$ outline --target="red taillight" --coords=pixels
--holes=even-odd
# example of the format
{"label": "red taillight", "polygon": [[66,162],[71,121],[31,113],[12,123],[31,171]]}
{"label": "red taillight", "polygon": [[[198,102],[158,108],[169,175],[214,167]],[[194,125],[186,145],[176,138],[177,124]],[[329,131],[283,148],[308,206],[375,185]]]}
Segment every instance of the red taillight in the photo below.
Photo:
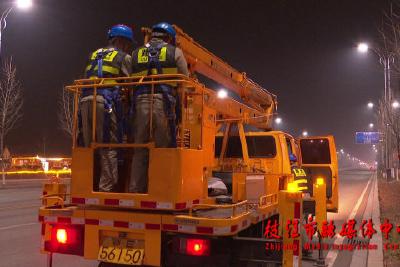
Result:
{"label": "red taillight", "polygon": [[45,242],[45,250],[48,251],[57,253],[79,255],[83,255],[84,251],[84,225],[69,225],[59,224],[57,225],[52,225],[51,234],[51,239]]}
{"label": "red taillight", "polygon": [[56,230],[56,238],[58,243],[62,244],[66,244],[68,240],[68,235],[66,229],[61,228]]}
{"label": "red taillight", "polygon": [[202,256],[209,255],[209,240],[197,239],[187,239],[186,246],[186,254],[191,255],[198,256]]}
{"label": "red taillight", "polygon": [[206,239],[191,239],[181,238],[180,241],[180,252],[188,255],[199,256],[206,256],[210,255],[210,240]]}

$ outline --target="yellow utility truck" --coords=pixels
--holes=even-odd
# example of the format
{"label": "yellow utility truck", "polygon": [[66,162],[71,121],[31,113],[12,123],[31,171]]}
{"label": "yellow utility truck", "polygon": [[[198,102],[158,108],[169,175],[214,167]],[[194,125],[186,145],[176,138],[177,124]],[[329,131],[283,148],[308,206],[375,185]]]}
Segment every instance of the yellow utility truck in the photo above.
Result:
{"label": "yellow utility truck", "polygon": [[[179,28],[175,26],[177,34],[177,46],[182,49],[187,59],[191,77],[175,74],[163,74],[129,78],[78,80],[66,88],[75,94],[75,112],[71,184],[47,184],[42,205],[39,211],[39,219],[42,224],[42,252],[48,253],[50,267],[53,253],[72,254],[99,261],[99,266],[141,265],[148,266],[268,266],[272,264],[288,266],[301,266],[301,247],[288,252],[266,251],[264,230],[268,220],[280,218],[281,223],[289,219],[303,220],[303,200],[308,201],[307,212],[314,214],[317,206],[333,211],[338,210],[338,176],[335,144],[332,136],[300,139],[296,140],[287,133],[272,130],[273,117],[277,107],[276,97],[197,43]],[[181,119],[177,127],[177,148],[157,148],[153,142],[141,144],[127,142],[115,144],[97,142],[94,130],[91,147],[80,147],[77,142],[77,127],[79,99],[83,88],[92,87],[95,95],[98,88],[110,87],[112,82],[128,91],[147,84],[153,90],[158,83],[175,83],[180,100]],[[118,149],[124,161],[120,167],[119,178],[121,183],[119,192],[97,192],[96,187],[97,176],[95,155],[97,150],[107,148]],[[148,149],[149,153],[148,180],[148,191],[144,193],[129,193],[127,189],[130,160],[133,150],[138,147]],[[327,187],[323,199],[315,199],[313,189],[317,179]],[[220,88],[209,88],[199,81],[203,77],[218,83]],[[292,169],[298,174],[301,166],[306,170],[307,175],[298,180]],[[143,29],[147,41],[149,34],[149,29]],[[302,243],[298,238],[291,241],[298,245]],[[228,94],[218,93],[223,86]],[[96,117],[92,129],[96,129]],[[279,243],[283,240],[268,240]]]}

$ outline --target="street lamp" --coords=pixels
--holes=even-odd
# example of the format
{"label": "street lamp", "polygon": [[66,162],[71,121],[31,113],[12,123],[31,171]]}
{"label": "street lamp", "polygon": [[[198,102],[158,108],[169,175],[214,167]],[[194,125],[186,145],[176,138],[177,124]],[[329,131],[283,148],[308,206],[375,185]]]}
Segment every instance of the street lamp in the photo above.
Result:
{"label": "street lamp", "polygon": [[360,53],[366,53],[369,51],[371,51],[376,54],[379,58],[380,62],[384,67],[384,78],[385,84],[384,90],[385,88],[384,94],[386,102],[390,102],[391,96],[390,84],[391,80],[390,81],[391,64],[394,60],[394,55],[391,53],[382,53],[376,49],[372,47],[370,47],[367,43],[363,42],[362,42],[358,44],[357,49]]}
{"label": "street lamp", "polygon": [[217,94],[217,97],[221,99],[223,99],[227,97],[228,96],[228,92],[224,89],[220,89]]}
{"label": "street lamp", "polygon": [[275,123],[279,125],[280,124],[282,123],[282,118],[278,117],[275,119]]}
{"label": "street lamp", "polygon": [[370,122],[369,127],[371,130],[374,126],[374,124],[372,123],[371,124]]}
{"label": "street lamp", "polygon": [[[392,101],[391,90],[391,65],[394,61],[394,57],[393,53],[378,50],[371,47],[366,43],[358,43],[357,50],[361,53],[366,53],[369,51],[371,51],[378,56],[380,64],[383,65],[384,71],[384,103],[389,103]],[[386,125],[384,131],[383,153],[382,154],[383,158],[382,161],[384,164],[386,171],[391,167],[391,162],[390,157],[392,148],[389,144],[391,143],[391,137],[389,133],[389,130],[384,113],[380,119],[383,124]]]}
{"label": "street lamp", "polygon": [[307,137],[308,136],[308,132],[307,131],[303,131],[302,134],[303,137]]}
{"label": "street lamp", "polygon": [[369,109],[372,109],[374,107],[374,103],[372,102],[368,102],[367,106],[368,106]]}
{"label": "street lamp", "polygon": [[364,53],[368,52],[369,48],[369,47],[367,43],[359,43],[357,47],[357,48],[359,52]]}
{"label": "street lamp", "polygon": [[33,4],[32,0],[16,0],[13,5],[8,8],[1,14],[0,19],[0,54],[1,56],[2,40],[2,31],[6,29],[7,25],[7,18],[8,16],[15,6],[20,9],[29,9]]}
{"label": "street lamp", "polygon": [[32,4],[32,0],[17,0],[16,2],[16,6],[19,8],[23,9],[27,9],[31,7],[32,7],[33,3]]}
{"label": "street lamp", "polygon": [[396,100],[394,102],[393,100],[392,107],[396,109],[400,107],[400,103]]}

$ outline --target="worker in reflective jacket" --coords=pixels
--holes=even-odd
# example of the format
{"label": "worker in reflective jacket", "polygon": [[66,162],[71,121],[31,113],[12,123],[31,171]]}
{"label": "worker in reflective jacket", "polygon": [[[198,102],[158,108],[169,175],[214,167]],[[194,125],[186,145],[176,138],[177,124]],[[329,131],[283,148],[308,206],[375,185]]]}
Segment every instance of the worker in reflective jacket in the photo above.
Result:
{"label": "worker in reflective jacket", "polygon": [[[93,52],[90,57],[85,72],[85,78],[93,79],[102,78],[111,78],[124,76],[128,76],[131,72],[131,56],[127,53],[131,52],[133,41],[133,32],[131,28],[125,25],[115,25],[108,32],[109,45],[105,48],[101,48]],[[103,83],[115,84],[109,87],[97,88],[96,103],[96,143],[117,143],[122,142],[123,130],[123,116],[120,87],[115,85],[116,80],[108,80]],[[94,154],[100,158],[100,173],[95,176],[95,181],[98,181],[98,185],[99,191],[108,192],[115,191],[118,180],[118,159],[116,150],[109,148],[102,148]],[[84,147],[89,147],[92,142],[93,94],[93,88],[83,88],[80,103],[81,126],[83,143]]]}
{"label": "worker in reflective jacket", "polygon": [[[153,106],[151,110],[151,86],[138,86],[134,91],[132,98],[133,127],[132,129],[134,143],[147,143],[151,141],[155,142],[155,147],[176,147],[176,115],[175,108],[180,106],[177,103],[176,88],[176,84],[166,83],[164,84],[154,85]],[[169,23],[160,23],[152,26],[152,38],[148,43],[134,51],[132,57],[132,76],[144,76],[156,74],[180,74],[189,75],[186,60],[181,49],[175,46],[176,31]],[[142,193],[147,192],[148,149],[143,148],[136,148],[133,156],[131,172],[131,180],[129,186],[129,191],[132,192]],[[153,140],[150,140],[150,111],[153,110],[152,121],[152,134]]]}

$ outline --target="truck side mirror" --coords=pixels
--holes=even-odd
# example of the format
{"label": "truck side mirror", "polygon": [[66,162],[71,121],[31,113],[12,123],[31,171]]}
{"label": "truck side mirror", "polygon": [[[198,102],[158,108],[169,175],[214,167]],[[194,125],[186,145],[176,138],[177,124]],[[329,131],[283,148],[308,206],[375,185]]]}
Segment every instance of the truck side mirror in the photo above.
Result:
{"label": "truck side mirror", "polygon": [[293,162],[297,162],[297,158],[296,155],[295,155],[291,153],[290,152],[289,157],[290,161]]}

